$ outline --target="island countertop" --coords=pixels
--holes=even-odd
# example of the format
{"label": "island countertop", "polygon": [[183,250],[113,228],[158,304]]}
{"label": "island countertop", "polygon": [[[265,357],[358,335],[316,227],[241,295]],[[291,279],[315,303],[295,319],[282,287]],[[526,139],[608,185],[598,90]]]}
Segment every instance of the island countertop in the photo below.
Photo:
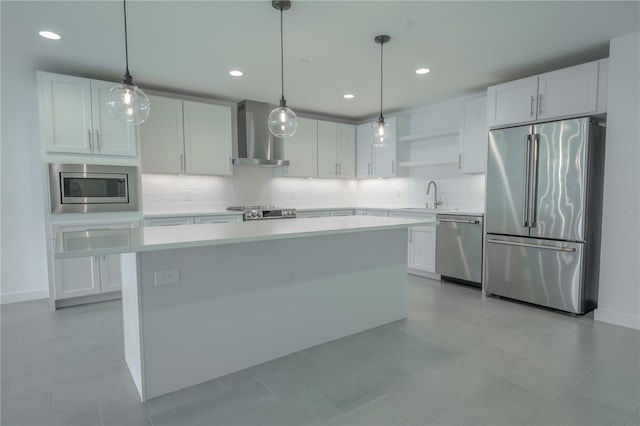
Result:
{"label": "island countertop", "polygon": [[246,222],[223,223],[118,229],[107,229],[60,233],[56,239],[55,258],[61,259],[150,251],[249,242],[294,238],[402,228],[433,224],[432,220],[395,218],[364,216],[317,217],[316,218],[269,220]]}

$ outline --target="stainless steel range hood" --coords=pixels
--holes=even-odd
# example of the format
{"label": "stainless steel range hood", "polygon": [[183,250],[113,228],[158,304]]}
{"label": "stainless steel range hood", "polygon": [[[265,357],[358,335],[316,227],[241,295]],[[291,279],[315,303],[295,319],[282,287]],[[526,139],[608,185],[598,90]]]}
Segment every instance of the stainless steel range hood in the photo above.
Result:
{"label": "stainless steel range hood", "polygon": [[233,160],[233,164],[250,165],[258,165],[275,167],[289,165],[289,161],[284,159],[284,140],[274,137],[270,132],[267,125],[267,121],[270,111],[269,104],[255,101],[245,100],[238,103],[238,111],[237,115],[238,129],[238,157]]}

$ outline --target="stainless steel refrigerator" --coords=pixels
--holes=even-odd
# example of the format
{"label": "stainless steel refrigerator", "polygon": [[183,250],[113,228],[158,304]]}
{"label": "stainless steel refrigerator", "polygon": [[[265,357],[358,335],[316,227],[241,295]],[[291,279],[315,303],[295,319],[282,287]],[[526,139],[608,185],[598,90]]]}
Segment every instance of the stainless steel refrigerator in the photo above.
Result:
{"label": "stainless steel refrigerator", "polygon": [[604,129],[589,118],[578,118],[490,131],[486,183],[485,250],[484,292],[578,314],[584,314],[597,306],[604,165]]}

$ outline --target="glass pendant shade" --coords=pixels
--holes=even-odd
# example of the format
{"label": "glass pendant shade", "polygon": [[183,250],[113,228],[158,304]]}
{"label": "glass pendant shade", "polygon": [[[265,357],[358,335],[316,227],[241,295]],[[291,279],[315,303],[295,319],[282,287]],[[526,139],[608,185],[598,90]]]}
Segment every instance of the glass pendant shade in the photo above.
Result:
{"label": "glass pendant shade", "polygon": [[113,88],[109,92],[107,98],[107,113],[116,120],[130,123],[136,125],[140,124],[148,118],[150,111],[150,103],[148,98],[144,92],[136,86],[123,83],[121,85]]}
{"label": "glass pendant shade", "polygon": [[298,125],[297,117],[293,110],[292,110],[285,105],[273,109],[269,115],[268,120],[268,127],[270,131],[274,136],[282,138],[287,138],[292,136],[296,133]]}
{"label": "glass pendant shade", "polygon": [[383,147],[387,147],[391,145],[392,141],[394,140],[392,127],[382,119],[372,124],[371,133],[371,138],[373,147],[379,148]]}

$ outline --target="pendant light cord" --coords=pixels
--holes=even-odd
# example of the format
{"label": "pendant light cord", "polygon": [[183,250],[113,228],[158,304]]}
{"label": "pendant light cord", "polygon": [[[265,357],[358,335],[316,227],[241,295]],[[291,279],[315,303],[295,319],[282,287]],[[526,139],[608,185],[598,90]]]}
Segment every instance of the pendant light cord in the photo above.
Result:
{"label": "pendant light cord", "polygon": [[281,7],[280,10],[281,14],[280,25],[281,50],[281,98],[280,105],[282,106],[287,105],[284,96],[284,62],[283,27],[283,10]]}
{"label": "pendant light cord", "polygon": [[381,51],[380,72],[381,77],[380,92],[380,115],[379,120],[383,120],[383,114],[382,116],[383,106],[383,48],[384,42],[382,42],[383,43],[380,43],[381,47]]}

